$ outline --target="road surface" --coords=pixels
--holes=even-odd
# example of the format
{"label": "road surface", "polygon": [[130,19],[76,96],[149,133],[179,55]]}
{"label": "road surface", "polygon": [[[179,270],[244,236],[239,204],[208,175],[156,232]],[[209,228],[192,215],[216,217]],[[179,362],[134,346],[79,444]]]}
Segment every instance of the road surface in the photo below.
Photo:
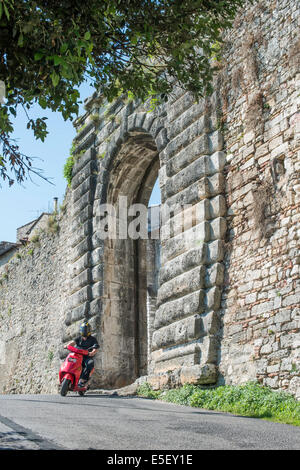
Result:
{"label": "road surface", "polygon": [[288,425],[273,423],[257,419],[235,416],[228,414],[198,409],[151,400],[133,397],[108,396],[91,393],[83,397],[71,394],[64,397],[57,395],[0,395],[0,449],[65,450],[75,449],[134,450],[227,450],[273,449],[284,450],[300,449],[300,428]]}

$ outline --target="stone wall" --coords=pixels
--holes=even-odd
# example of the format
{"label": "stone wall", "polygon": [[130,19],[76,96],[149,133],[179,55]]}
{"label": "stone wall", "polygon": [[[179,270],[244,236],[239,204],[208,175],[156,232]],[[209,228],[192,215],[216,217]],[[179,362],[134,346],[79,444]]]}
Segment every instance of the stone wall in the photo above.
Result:
{"label": "stone wall", "polygon": [[[72,183],[58,233],[43,234],[39,245],[30,256],[31,244],[23,249],[22,259],[16,258],[9,264],[2,280],[0,338],[6,349],[6,359],[0,384],[3,391],[55,391],[59,362],[65,353],[61,346],[75,337],[82,318],[88,318],[99,341],[94,386],[118,387],[132,382],[143,374],[154,387],[168,387],[186,383],[212,384],[237,383],[255,379],[276,389],[285,389],[300,397],[299,240],[300,171],[299,144],[299,14],[296,0],[270,1],[247,6],[237,17],[234,28],[225,40],[213,95],[198,102],[177,87],[167,103],[153,111],[145,104],[121,97],[109,106],[96,92],[86,103],[86,113],[76,121],[77,133],[75,144],[78,157],[74,166]],[[149,289],[153,281],[149,267],[152,246],[147,241],[120,237],[105,239],[103,229],[103,204],[112,204],[116,210],[118,224],[123,221],[120,209],[126,196],[128,206],[136,203],[147,205],[154,182],[159,174],[162,201],[162,215],[160,261],[158,291]],[[182,205],[187,223],[182,226]],[[42,363],[37,360],[43,350]],[[124,221],[129,225],[132,214]],[[15,383],[19,373],[22,381]]]}
{"label": "stone wall", "polygon": [[69,294],[70,275],[68,262],[70,255],[69,239],[70,240],[68,201],[71,194],[67,194],[64,211],[56,219],[36,235],[35,241],[20,249],[10,261],[0,270],[0,369],[0,393],[57,393],[58,387],[58,372],[60,365],[59,351],[62,344],[63,325],[66,313],[66,299]]}
{"label": "stone wall", "polygon": [[223,100],[223,114],[222,125],[228,162],[225,167],[228,234],[225,261],[226,272],[222,303],[222,330],[219,369],[226,383],[237,383],[251,379],[257,379],[264,384],[276,388],[286,389],[300,397],[300,283],[299,279],[300,191],[300,116],[299,81],[300,77],[299,6],[295,1],[260,2],[236,19],[234,38],[228,36],[220,78]]}

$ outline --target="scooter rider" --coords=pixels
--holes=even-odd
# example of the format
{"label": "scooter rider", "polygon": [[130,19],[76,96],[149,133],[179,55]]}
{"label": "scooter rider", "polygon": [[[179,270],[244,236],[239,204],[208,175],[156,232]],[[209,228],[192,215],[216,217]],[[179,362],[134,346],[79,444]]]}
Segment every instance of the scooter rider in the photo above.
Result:
{"label": "scooter rider", "polygon": [[83,356],[82,368],[82,372],[80,380],[80,385],[82,385],[88,381],[90,374],[94,367],[94,362],[93,357],[96,353],[99,348],[99,345],[96,338],[91,335],[91,329],[90,324],[85,320],[80,326],[79,332],[80,336],[79,336],[65,346],[66,349],[68,345],[77,347],[80,349],[86,349],[84,350],[92,349],[88,354],[88,356]]}

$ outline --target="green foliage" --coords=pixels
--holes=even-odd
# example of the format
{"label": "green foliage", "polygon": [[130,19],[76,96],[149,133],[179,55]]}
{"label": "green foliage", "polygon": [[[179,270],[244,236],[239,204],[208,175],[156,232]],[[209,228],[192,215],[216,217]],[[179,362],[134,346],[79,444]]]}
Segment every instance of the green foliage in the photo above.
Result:
{"label": "green foliage", "polygon": [[72,175],[73,167],[75,162],[74,157],[73,155],[70,155],[67,159],[63,169],[63,173],[64,177],[67,181],[69,188],[71,185],[72,179]]}
{"label": "green foliage", "polygon": [[97,113],[90,115],[90,120],[93,121],[93,122],[95,125],[99,123],[101,119],[100,118],[99,114],[95,114]]}
{"label": "green foliage", "polygon": [[77,129],[77,135],[78,135],[87,127],[87,123],[84,123],[81,127]]}
{"label": "green foliage", "polygon": [[129,98],[163,100],[172,92],[174,78],[178,85],[192,93],[198,98],[212,91],[211,84],[214,68],[210,58],[218,52],[222,32],[231,26],[238,8],[244,5],[245,0],[216,1],[212,0],[152,0],[112,1],[91,0],[83,6],[80,0],[66,0],[62,2],[46,2],[39,0],[16,1],[12,0],[1,0],[0,5],[0,78],[6,85],[6,102],[0,106],[0,140],[3,148],[0,165],[0,176],[11,184],[16,180],[21,183],[33,169],[31,158],[22,154],[10,137],[13,131],[13,118],[22,107],[26,114],[28,129],[32,130],[35,138],[44,141],[47,134],[46,117],[30,118],[29,111],[36,102],[42,108],[61,113],[64,119],[72,119],[79,111],[79,95],[78,88],[88,77],[110,102],[125,92]]}
{"label": "green foliage", "polygon": [[224,386],[216,388],[212,390],[199,390],[192,395],[190,399],[190,406],[222,411],[237,414],[259,418],[263,418],[295,425],[300,425],[300,402],[297,402],[294,397],[284,392],[277,392],[267,387],[264,387],[255,383],[251,382],[244,385],[238,386]]}
{"label": "green foliage", "polygon": [[160,391],[154,391],[148,383],[146,382],[138,387],[137,394],[139,396],[143,396],[141,397],[156,399],[160,397],[161,393]]}
{"label": "green foliage", "polygon": [[195,385],[186,384],[185,385],[177,389],[171,389],[162,393],[161,399],[165,401],[182,405],[185,405],[190,406],[190,398],[193,394],[198,389]]}
{"label": "green foliage", "polygon": [[138,391],[138,396],[145,396],[151,398],[158,398],[161,400],[187,406],[233,413],[239,415],[265,419],[278,422],[300,426],[300,402],[296,400],[293,396],[284,392],[274,391],[268,387],[262,386],[255,382],[250,382],[239,386],[221,386],[213,388],[204,388],[199,386],[189,385],[185,385],[177,389],[173,389],[162,392],[153,392],[149,384],[143,384]]}

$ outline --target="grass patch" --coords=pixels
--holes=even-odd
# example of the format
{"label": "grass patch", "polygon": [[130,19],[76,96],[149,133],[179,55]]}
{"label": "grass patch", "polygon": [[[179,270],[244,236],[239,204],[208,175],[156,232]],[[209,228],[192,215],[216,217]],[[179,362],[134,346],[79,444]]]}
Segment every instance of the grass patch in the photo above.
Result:
{"label": "grass patch", "polygon": [[231,413],[239,415],[270,420],[270,421],[283,423],[300,426],[300,402],[296,400],[293,396],[285,392],[278,392],[254,382],[250,382],[246,384],[238,386],[221,386],[209,389],[204,389],[199,386],[189,385],[185,385],[177,389],[173,389],[165,391],[153,391],[148,383],[139,387],[137,394],[144,397],[159,399],[168,402],[194,407]]}

